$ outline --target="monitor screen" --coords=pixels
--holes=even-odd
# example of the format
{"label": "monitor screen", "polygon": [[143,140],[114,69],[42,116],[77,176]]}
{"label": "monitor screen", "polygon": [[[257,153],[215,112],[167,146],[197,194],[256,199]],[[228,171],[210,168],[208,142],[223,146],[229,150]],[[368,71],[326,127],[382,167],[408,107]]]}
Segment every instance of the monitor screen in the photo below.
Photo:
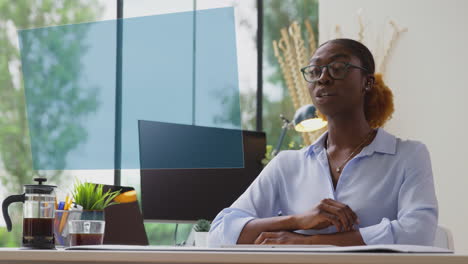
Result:
{"label": "monitor screen", "polygon": [[[264,157],[266,149],[266,137],[264,132],[241,131],[244,154],[243,168],[210,168],[156,169],[141,169],[141,195],[143,216],[145,220],[162,221],[195,221],[199,219],[205,219],[212,220],[222,209],[230,206],[247,188],[263,169],[261,161]],[[151,155],[150,144],[145,143],[152,140],[150,131],[141,131],[154,129],[154,126],[145,126],[145,122],[139,121],[140,137],[140,159],[144,161],[146,155]],[[151,167],[149,163],[142,167]],[[158,151],[154,147],[151,151]],[[221,129],[219,128],[206,128],[210,129]]]}

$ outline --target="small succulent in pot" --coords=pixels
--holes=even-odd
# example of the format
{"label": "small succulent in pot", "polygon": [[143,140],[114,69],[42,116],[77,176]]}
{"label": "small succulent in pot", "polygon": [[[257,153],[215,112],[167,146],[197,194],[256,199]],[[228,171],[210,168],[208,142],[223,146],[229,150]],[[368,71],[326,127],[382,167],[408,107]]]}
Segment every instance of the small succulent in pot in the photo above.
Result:
{"label": "small succulent in pot", "polygon": [[195,232],[209,232],[211,226],[210,221],[209,221],[205,219],[201,219],[197,221],[194,227]]}
{"label": "small succulent in pot", "polygon": [[194,227],[195,235],[195,245],[199,247],[207,247],[208,245],[208,239],[209,231],[211,226],[210,221],[209,221],[205,219],[202,219],[198,220]]}

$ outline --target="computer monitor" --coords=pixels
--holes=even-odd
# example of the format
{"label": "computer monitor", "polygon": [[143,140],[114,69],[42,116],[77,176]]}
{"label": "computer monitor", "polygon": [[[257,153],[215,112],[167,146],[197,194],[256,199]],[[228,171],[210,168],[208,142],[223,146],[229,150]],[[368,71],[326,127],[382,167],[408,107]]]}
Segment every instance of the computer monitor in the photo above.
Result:
{"label": "computer monitor", "polygon": [[[182,169],[141,169],[141,195],[143,216],[146,221],[175,222],[191,222],[200,219],[212,220],[222,209],[230,206],[247,188],[262,170],[263,166],[261,162],[265,155],[266,147],[266,137],[264,132],[247,131],[242,130],[242,142],[244,153],[244,168],[204,168]],[[140,145],[140,160],[148,160],[145,156],[157,150],[149,143],[155,138],[150,136],[152,131],[156,133],[169,132],[171,131],[154,131],[157,127],[153,121],[139,121]],[[159,129],[164,129],[164,125]]]}

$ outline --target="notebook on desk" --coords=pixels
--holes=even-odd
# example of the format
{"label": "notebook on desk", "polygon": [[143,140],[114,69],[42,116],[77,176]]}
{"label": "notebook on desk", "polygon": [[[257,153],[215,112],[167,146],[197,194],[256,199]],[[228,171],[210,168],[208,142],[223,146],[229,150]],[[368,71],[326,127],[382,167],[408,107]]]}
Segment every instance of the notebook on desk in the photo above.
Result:
{"label": "notebook on desk", "polygon": [[323,245],[237,245],[223,246],[219,248],[195,247],[182,247],[160,246],[142,246],[120,245],[96,245],[94,246],[76,246],[67,248],[66,250],[104,250],[127,251],[176,251],[219,252],[280,252],[315,253],[425,253],[453,253],[453,251],[448,249],[426,246],[404,245],[382,245],[360,246],[351,246],[343,247]]}
{"label": "notebook on desk", "polygon": [[284,251],[298,251],[321,252],[348,253],[352,252],[373,253],[453,253],[453,251],[448,249],[428,246],[409,245],[387,244],[389,245],[344,246],[344,247],[329,245],[225,245],[221,248],[229,248],[236,249],[234,248],[254,249],[278,249]]}

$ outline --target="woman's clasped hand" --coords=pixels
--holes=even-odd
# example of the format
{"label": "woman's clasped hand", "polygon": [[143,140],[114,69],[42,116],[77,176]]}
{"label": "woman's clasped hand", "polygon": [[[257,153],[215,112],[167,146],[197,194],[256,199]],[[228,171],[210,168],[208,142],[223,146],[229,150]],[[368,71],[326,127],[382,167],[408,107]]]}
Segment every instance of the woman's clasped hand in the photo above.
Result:
{"label": "woman's clasped hand", "polygon": [[322,229],[327,227],[331,225],[335,226],[338,232],[350,231],[354,230],[354,225],[359,223],[358,217],[354,211],[347,205],[332,199],[323,199],[318,205],[304,213],[296,216],[297,226],[298,224],[298,229]]}
{"label": "woman's clasped hand", "polygon": [[[320,203],[311,209],[301,214],[296,215],[292,218],[294,222],[293,226],[296,226],[298,230],[303,230],[312,229],[316,230],[326,228],[332,225],[336,227],[337,232],[355,231],[355,225],[359,225],[359,220],[355,212],[347,205],[332,199],[323,199]],[[286,231],[272,232],[262,232],[253,243],[255,244],[308,244],[307,239],[308,241],[309,236],[285,230]]]}

